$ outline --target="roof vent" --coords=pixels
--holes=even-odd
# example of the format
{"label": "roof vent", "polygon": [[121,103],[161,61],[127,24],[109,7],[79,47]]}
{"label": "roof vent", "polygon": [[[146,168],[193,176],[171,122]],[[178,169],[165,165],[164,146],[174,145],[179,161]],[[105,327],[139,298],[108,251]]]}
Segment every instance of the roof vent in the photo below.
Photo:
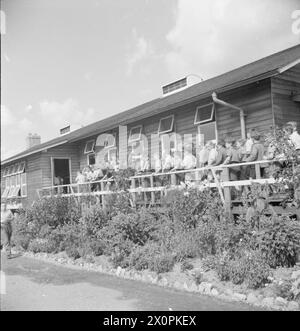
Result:
{"label": "roof vent", "polygon": [[69,125],[61,129],[60,130],[60,134],[63,135],[69,133],[71,130],[71,126]]}
{"label": "roof vent", "polygon": [[191,74],[181,79],[171,83],[163,86],[162,88],[163,94],[163,96],[166,96],[183,90],[193,85],[202,81],[204,80],[199,76],[194,74]]}

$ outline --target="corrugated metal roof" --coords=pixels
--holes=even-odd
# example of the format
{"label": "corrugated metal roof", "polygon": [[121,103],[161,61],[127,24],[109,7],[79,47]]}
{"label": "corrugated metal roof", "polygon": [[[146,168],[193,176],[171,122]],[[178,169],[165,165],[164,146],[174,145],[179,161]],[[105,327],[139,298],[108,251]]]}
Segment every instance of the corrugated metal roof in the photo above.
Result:
{"label": "corrugated metal roof", "polygon": [[287,67],[287,70],[290,66],[296,65],[300,58],[300,45],[298,45],[274,54],[249,64],[243,66],[223,74],[194,85],[180,92],[171,95],[156,99],[146,103],[91,124],[70,133],[33,147],[3,161],[2,164],[10,162],[15,160],[51,147],[53,145],[66,141],[71,142],[82,139],[95,134],[107,131],[120,125],[124,125],[174,108],[192,101],[196,101],[209,96],[213,91],[218,92],[224,92],[249,83],[267,78],[277,74]]}

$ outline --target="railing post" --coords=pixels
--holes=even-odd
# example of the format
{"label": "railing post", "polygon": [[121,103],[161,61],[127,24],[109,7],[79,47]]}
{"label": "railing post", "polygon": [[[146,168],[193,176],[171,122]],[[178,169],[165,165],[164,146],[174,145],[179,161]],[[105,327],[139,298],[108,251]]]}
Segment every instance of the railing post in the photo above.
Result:
{"label": "railing post", "polygon": [[261,169],[260,164],[255,164],[255,167],[256,179],[261,179]]}
{"label": "railing post", "polygon": [[171,174],[171,186],[176,186],[176,174],[174,173],[175,174]]}
{"label": "railing post", "polygon": [[[151,191],[151,202],[154,206],[155,202],[155,192]],[[154,186],[154,179],[152,175],[150,178],[150,184],[152,190]]]}
{"label": "railing post", "polygon": [[[102,206],[104,210],[106,207],[105,195],[103,194],[101,194]],[[101,188],[101,192],[104,192],[105,190],[105,186],[104,182],[101,182],[100,184]]]}
{"label": "railing post", "polygon": [[[135,208],[136,204],[136,192],[132,192],[133,205]],[[135,189],[136,187],[135,178],[132,178],[131,181],[131,189]]]}
{"label": "railing post", "polygon": [[[224,193],[225,205],[226,211],[230,212],[231,208],[231,194],[230,187],[224,187]],[[229,173],[229,168],[225,167],[224,169],[223,167],[221,178],[221,182],[227,182],[230,180]]]}

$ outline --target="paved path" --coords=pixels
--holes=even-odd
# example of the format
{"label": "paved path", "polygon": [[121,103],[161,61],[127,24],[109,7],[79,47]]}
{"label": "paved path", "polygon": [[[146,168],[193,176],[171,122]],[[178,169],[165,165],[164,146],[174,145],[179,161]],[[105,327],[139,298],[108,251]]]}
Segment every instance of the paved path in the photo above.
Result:
{"label": "paved path", "polygon": [[2,269],[5,273],[6,285],[6,294],[1,294],[1,310],[98,310],[107,311],[116,310],[141,311],[173,310],[195,311],[212,310],[255,310],[247,305],[236,303],[228,303],[212,298],[195,294],[182,292],[136,281],[127,280],[104,274],[70,268],[23,257],[18,257],[8,260],[2,255]]}

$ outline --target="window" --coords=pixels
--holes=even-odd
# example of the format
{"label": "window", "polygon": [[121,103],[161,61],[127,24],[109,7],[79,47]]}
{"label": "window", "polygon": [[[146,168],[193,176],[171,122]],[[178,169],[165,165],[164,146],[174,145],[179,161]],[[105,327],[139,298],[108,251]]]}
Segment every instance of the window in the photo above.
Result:
{"label": "window", "polygon": [[86,146],[85,144],[84,154],[86,154],[94,152],[95,141],[93,140],[89,140],[91,141],[87,141]]}
{"label": "window", "polygon": [[205,123],[212,121],[213,121],[214,116],[214,112],[215,108],[214,103],[210,103],[210,104],[202,106],[198,106],[196,110],[194,122],[195,125]]}
{"label": "window", "polygon": [[13,197],[14,189],[15,191],[16,178],[15,176],[11,176],[10,179],[10,187],[8,195],[8,199],[9,198]]}
{"label": "window", "polygon": [[1,198],[7,198],[9,193],[10,187],[10,178],[8,177],[6,177],[5,182],[5,188],[1,196]]}
{"label": "window", "polygon": [[217,141],[217,137],[216,122],[212,122],[204,124],[198,126],[198,139],[199,137],[198,143],[201,145],[205,144],[210,141]]}
{"label": "window", "polygon": [[25,168],[25,162],[21,162],[21,164],[20,162],[17,170],[17,173],[20,174],[24,172]]}
{"label": "window", "polygon": [[87,164],[90,165],[95,165],[96,161],[95,163],[95,153],[91,153],[87,155]]}
{"label": "window", "polygon": [[159,134],[167,133],[173,131],[174,121],[174,115],[171,115],[160,119],[158,133]]}
{"label": "window", "polygon": [[[4,191],[2,195],[2,198],[11,198],[20,196],[27,196],[27,186],[25,168],[25,161],[21,161],[23,162],[16,163],[10,166],[5,169],[5,187]],[[26,194],[22,195],[22,188],[24,193]]]}
{"label": "window", "polygon": [[139,126],[133,127],[130,129],[129,140],[129,144],[130,142],[139,141],[141,138],[142,127],[140,124]]}
{"label": "window", "polygon": [[104,142],[104,147],[106,148],[110,148],[115,147],[116,140],[114,135],[110,134],[108,134]]}
{"label": "window", "polygon": [[3,175],[1,176],[6,177],[8,173],[8,167],[7,167],[3,169]]}
{"label": "window", "polygon": [[20,175],[21,179],[20,177],[21,183],[21,195],[22,197],[26,197],[27,195],[27,178],[26,173],[23,173]]}

